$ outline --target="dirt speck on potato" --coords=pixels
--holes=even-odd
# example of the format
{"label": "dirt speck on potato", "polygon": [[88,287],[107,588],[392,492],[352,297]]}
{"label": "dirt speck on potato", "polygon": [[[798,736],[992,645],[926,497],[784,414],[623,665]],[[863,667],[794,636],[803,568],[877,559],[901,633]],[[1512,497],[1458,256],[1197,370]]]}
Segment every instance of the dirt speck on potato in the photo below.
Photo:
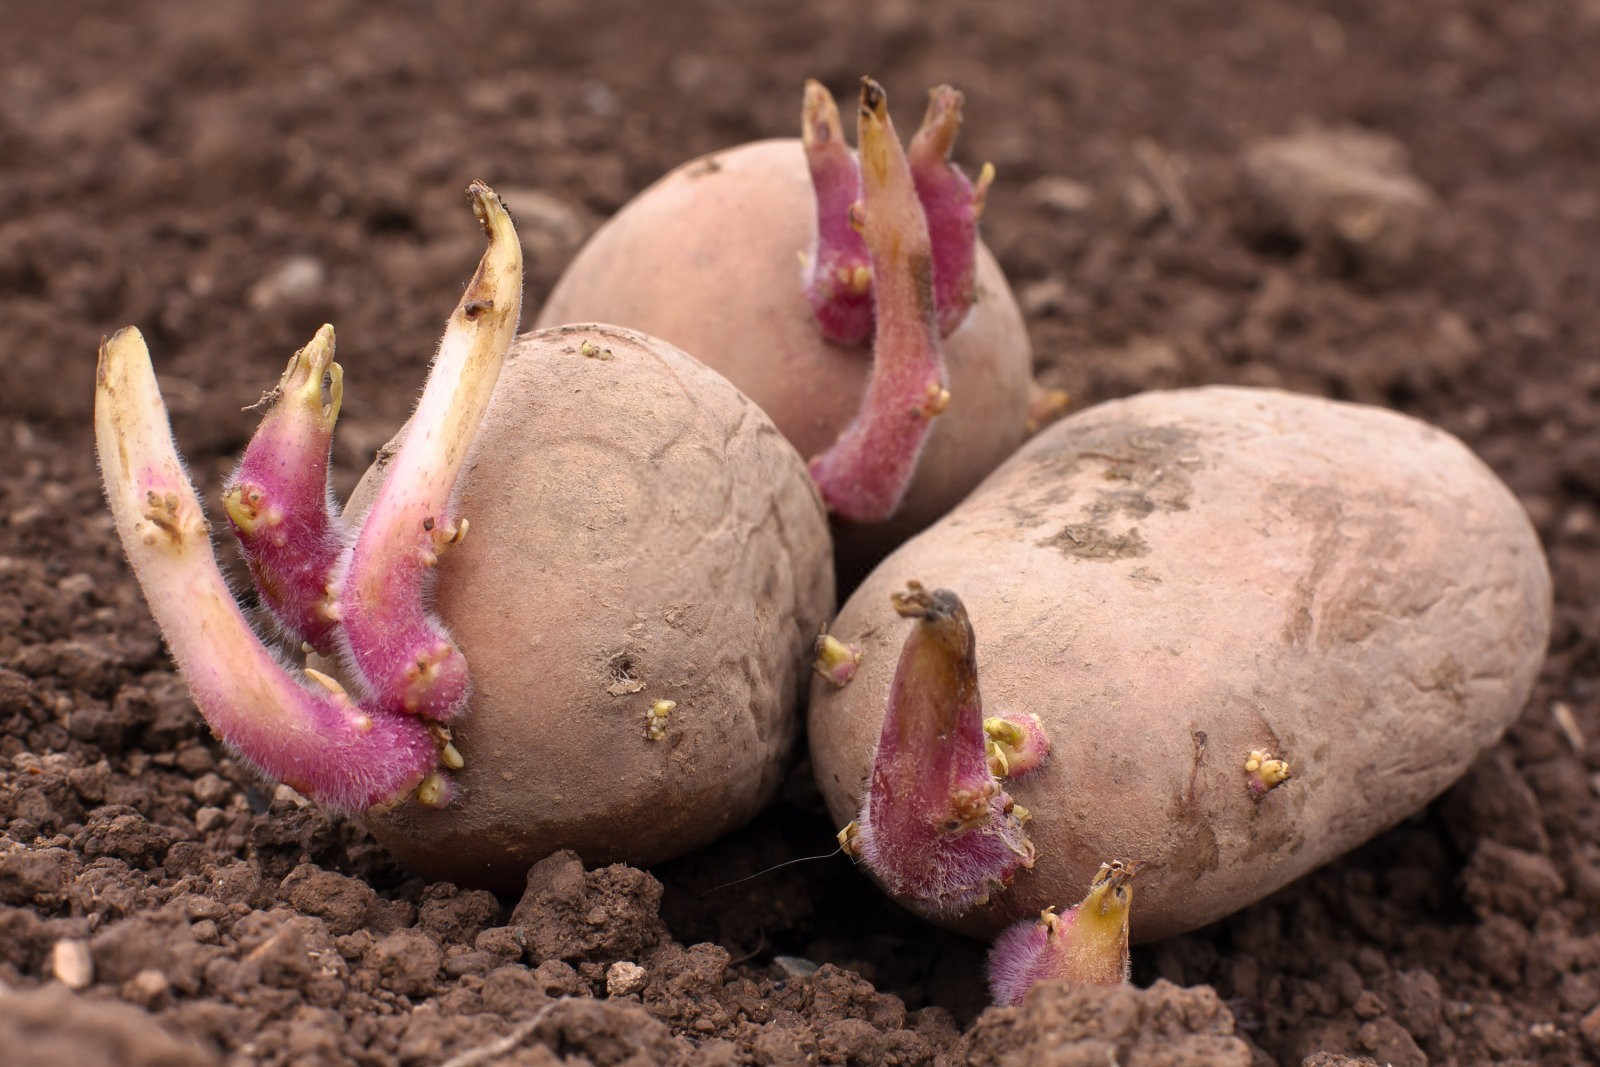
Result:
{"label": "dirt speck on potato", "polygon": [[613,696],[623,696],[642,692],[648,684],[634,675],[634,659],[628,652],[617,652],[606,658],[606,675],[609,680],[604,687],[606,692]]}
{"label": "dirt speck on potato", "polygon": [[1097,523],[1072,523],[1065,526],[1056,534],[1039,542],[1040,546],[1056,547],[1065,555],[1087,560],[1123,559],[1148,555],[1150,549],[1135,526],[1119,532],[1112,531]]}
{"label": "dirt speck on potato", "polygon": [[[1099,470],[1099,482],[1090,488],[1091,498],[1084,510],[1090,521],[1084,530],[1063,529],[1052,541],[1065,552],[1085,558],[1118,558],[1139,552],[1105,551],[1100,547],[1111,539],[1097,529],[1112,519],[1135,521],[1158,511],[1179,511],[1187,509],[1193,474],[1204,462],[1194,431],[1175,424],[1137,428],[1107,427],[1065,449],[1046,448],[1030,452],[1028,482],[1005,506],[1021,524],[1037,525],[1067,501],[1071,493],[1084,489],[1072,476],[1081,469]],[[1078,552],[1076,545],[1091,543],[1088,553]]]}

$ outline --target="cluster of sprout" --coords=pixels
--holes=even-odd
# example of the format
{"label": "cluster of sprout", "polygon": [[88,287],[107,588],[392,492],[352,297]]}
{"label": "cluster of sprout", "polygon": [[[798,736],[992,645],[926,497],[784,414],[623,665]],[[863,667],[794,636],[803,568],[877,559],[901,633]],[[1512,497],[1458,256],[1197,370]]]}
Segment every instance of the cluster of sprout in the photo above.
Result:
{"label": "cluster of sprout", "polygon": [[471,686],[464,656],[428,604],[438,555],[467,534],[467,522],[454,513],[454,485],[519,320],[522,278],[521,246],[503,203],[487,185],[475,181],[468,194],[490,244],[451,317],[410,429],[365,520],[354,530],[344,523],[328,490],[328,458],[344,382],[327,325],[290,362],[266,403],[266,414],[224,492],[225,509],[264,604],[283,631],[312,651],[339,655],[354,680],[353,691],[320,670],[296,672],[260,640],[225,585],[215,559],[200,502],[177,454],[145,343],[136,328],[122,329],[101,345],[96,378],[96,440],[106,492],[128,558],[198,708],[216,734],[264,774],[336,810],[359,811],[392,806],[409,797],[438,808],[451,798],[449,772],[463,766],[448,726],[466,707]]}
{"label": "cluster of sprout", "polygon": [[[896,614],[914,620],[897,664],[860,816],[838,833],[842,848],[869,868],[891,895],[933,918],[956,918],[983,906],[1007,888],[1018,871],[1033,867],[1036,849],[1024,830],[1030,814],[1005,791],[1004,782],[1036,771],[1050,756],[1050,743],[1038,719],[1030,714],[985,717],[979,685],[975,633],[958,595],[912,582],[892,599]],[[1126,980],[1133,864],[1116,861],[1103,867],[1088,897],[1061,917],[1048,910],[1037,924],[1022,922],[1001,935],[990,952],[990,988],[998,1003],[1016,1003],[1033,983],[1048,976],[1086,985]]]}
{"label": "cluster of sprout", "polygon": [[[1026,830],[1031,814],[1008,794],[1005,784],[1033,774],[1050,758],[1051,744],[1041,720],[1031,713],[985,714],[979,682],[974,629],[961,599],[948,589],[927,590],[915,580],[890,598],[896,614],[914,621],[897,662],[859,816],[838,832],[841,849],[868,868],[891,896],[932,919],[954,920],[973,913],[1007,890],[1017,873],[1033,867],[1037,851]],[[989,957],[990,988],[996,1003],[1015,1004],[1038,981],[1056,978],[1077,985],[1121,983],[1128,978],[1130,918],[1137,861],[1114,859],[1102,864],[1083,900],[1062,914],[1047,908],[1037,921],[1019,921],[996,938]],[[818,640],[817,673],[836,687],[851,684],[862,654],[829,634]],[[1287,762],[1253,750],[1243,764],[1245,792],[1258,799],[1290,776]]]}
{"label": "cluster of sprout", "polygon": [[946,86],[936,90],[908,156],[895,132],[882,88],[870,79],[862,79],[857,156],[845,144],[837,106],[828,91],[814,80],[806,85],[802,136],[817,203],[817,245],[808,258],[806,292],[824,338],[849,345],[873,339],[873,371],[857,418],[827,451],[811,460],[810,471],[832,512],[855,521],[883,521],[894,515],[911,481],[932,420],[951,402],[939,338],[959,325],[973,305],[976,231],[992,169],[974,187],[948,157],[960,122],[961,95]]}

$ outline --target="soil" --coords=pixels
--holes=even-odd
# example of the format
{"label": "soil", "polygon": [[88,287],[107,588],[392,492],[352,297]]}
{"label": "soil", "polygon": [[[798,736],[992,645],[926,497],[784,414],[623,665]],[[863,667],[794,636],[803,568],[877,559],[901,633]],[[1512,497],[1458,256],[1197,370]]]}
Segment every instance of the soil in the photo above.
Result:
{"label": "soil", "polygon": [[[1600,745],[1600,435],[1600,127],[1592,114],[1600,4],[1342,0],[1315,12],[1285,0],[1216,4],[680,3],[661,7],[599,0],[422,5],[99,2],[7,5],[0,21],[0,470],[0,1049],[12,1064],[1092,1063],[1576,1063],[1600,1051]],[[1023,302],[1042,377],[1083,404],[1151,387],[1217,382],[1270,385],[1393,406],[1463,437],[1519,493],[1547,547],[1557,592],[1550,658],[1523,716],[1458,786],[1420,815],[1266,901],[1211,928],[1135,950],[1133,988],[1040,991],[1021,1009],[985,1009],[979,945],[924,927],[890,905],[839,856],[757,871],[832,848],[832,832],[802,763],[769,813],[711,849],[648,872],[550,857],[516,900],[420,881],[393,864],[359,828],[256,779],[212,741],[188,701],[117,547],[88,444],[94,353],[100,337],[129,322],[146,331],[190,468],[212,496],[253,421],[242,413],[321,321],[339,325],[348,388],[336,455],[341,494],[404,415],[481,241],[461,207],[466,180],[485,176],[511,200],[528,249],[530,309],[595,224],[668,167],[705,150],[795,131],[803,77],[847,94],[862,71],[883,80],[909,127],[926,86],[949,80],[969,92],[960,159],[999,167],[983,229]]]}

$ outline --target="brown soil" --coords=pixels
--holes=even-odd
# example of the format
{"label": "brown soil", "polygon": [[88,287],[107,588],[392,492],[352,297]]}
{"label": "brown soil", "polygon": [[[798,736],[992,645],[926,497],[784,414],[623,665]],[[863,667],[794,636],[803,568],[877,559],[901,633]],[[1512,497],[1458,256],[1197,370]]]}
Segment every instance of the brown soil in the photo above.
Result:
{"label": "brown soil", "polygon": [[[0,1047],[7,1064],[786,1063],[1347,1063],[1577,1062],[1600,1051],[1600,755],[1600,576],[1600,184],[1600,130],[1593,109],[1600,4],[1343,0],[1317,15],[1284,0],[1247,3],[924,5],[678,3],[664,7],[600,0],[422,5],[95,2],[7,5],[0,21],[0,434],[10,452],[0,476]],[[338,324],[349,385],[337,456],[343,491],[404,414],[478,247],[459,190],[482,175],[512,200],[531,258],[527,300],[534,307],[588,231],[662,170],[700,151],[794,130],[804,76],[846,92],[862,71],[876,73],[913,122],[923,88],[948,79],[970,94],[961,158],[999,166],[984,230],[1023,300],[1043,375],[1085,403],[1149,387],[1219,381],[1276,385],[1403,408],[1466,438],[1522,497],[1548,547],[1558,595],[1551,658],[1524,716],[1446,798],[1368,846],[1216,927],[1135,951],[1135,989],[1040,994],[1023,1009],[983,1010],[980,948],[902,915],[836,855],[717,888],[774,863],[829,850],[832,832],[800,766],[778,805],[745,833],[652,873],[550,858],[517,902],[407,877],[356,828],[262,785],[212,742],[190,706],[121,557],[98,489],[88,431],[95,345],[114,327],[136,322],[151,341],[183,449],[211,494],[252,424],[241,412],[322,320]],[[1305,128],[1327,166],[1297,176],[1294,152],[1259,145]],[[1324,177],[1357,167],[1354,212]],[[1378,141],[1326,134],[1352,126]]]}

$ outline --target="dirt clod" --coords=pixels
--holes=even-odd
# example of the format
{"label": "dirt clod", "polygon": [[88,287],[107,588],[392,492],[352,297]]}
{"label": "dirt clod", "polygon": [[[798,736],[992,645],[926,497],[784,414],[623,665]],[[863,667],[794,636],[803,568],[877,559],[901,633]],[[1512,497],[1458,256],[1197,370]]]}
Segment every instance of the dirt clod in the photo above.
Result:
{"label": "dirt clod", "polygon": [[222,1061],[213,1053],[191,1040],[180,1039],[142,1010],[113,1002],[93,1002],[61,987],[47,987],[19,993],[0,992],[0,1048],[6,1049],[8,1059],[20,1067],[72,1064],[76,1067],[214,1067]]}
{"label": "dirt clod", "polygon": [[620,864],[585,873],[581,860],[572,852],[558,852],[537,864],[528,873],[525,892],[511,915],[511,922],[532,963],[553,959],[570,961],[636,957],[665,938],[665,931],[657,915],[663,886],[652,875]]}
{"label": "dirt clod", "polygon": [[1249,1067],[1253,1056],[1247,1042],[1234,1035],[1235,1019],[1210,987],[1183,989],[1161,980],[1143,991],[1125,987],[1070,990],[1057,984],[1040,985],[1030,992],[1021,1008],[989,1008],[962,1042],[965,1062],[996,1065],[1012,1062],[1040,1062],[1047,1053],[1063,1063],[1187,1063],[1212,1067]]}
{"label": "dirt clod", "polygon": [[1270,139],[1250,148],[1244,157],[1243,174],[1260,215],[1246,221],[1266,241],[1278,236],[1307,245],[1334,272],[1359,272],[1391,280],[1411,270],[1422,251],[1436,208],[1435,195],[1410,172],[1404,146],[1393,138],[1355,129],[1307,129],[1286,137]]}

